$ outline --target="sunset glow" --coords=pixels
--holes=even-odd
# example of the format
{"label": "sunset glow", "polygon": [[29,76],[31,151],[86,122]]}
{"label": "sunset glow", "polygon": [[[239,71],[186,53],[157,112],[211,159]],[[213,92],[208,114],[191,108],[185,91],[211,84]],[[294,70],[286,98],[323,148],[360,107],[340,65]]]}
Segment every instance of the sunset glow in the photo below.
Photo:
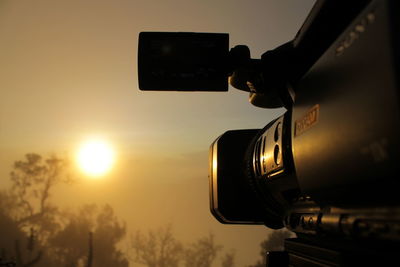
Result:
{"label": "sunset glow", "polygon": [[[293,1],[229,1],[183,1],[179,0],[163,1],[58,1],[50,0],[28,1],[0,0],[0,108],[0,238],[0,266],[10,264],[42,266],[149,267],[137,262],[134,245],[151,249],[146,240],[154,243],[154,257],[149,258],[150,264],[168,265],[161,261],[159,241],[166,236],[175,250],[168,253],[169,258],[179,259],[179,266],[191,266],[203,252],[197,253],[198,241],[207,246],[204,240],[211,240],[218,253],[211,266],[255,266],[262,261],[260,244],[273,232],[264,226],[229,226],[219,223],[210,212],[209,204],[208,165],[209,146],[219,136],[227,130],[261,128],[287,111],[283,108],[269,109],[255,107],[248,102],[249,93],[230,87],[228,92],[168,92],[140,91],[138,85],[138,45],[140,32],[156,31],[222,33],[229,33],[231,37],[223,51],[239,45],[248,45],[252,58],[259,59],[262,54],[293,39],[310,12],[315,0]],[[206,75],[205,70],[200,70],[199,75]],[[177,72],[173,69],[166,69],[168,73]],[[189,69],[182,76],[191,75]],[[207,46],[206,42],[197,44]]]}
{"label": "sunset glow", "polygon": [[101,140],[91,140],[84,143],[79,149],[77,158],[78,164],[81,170],[86,174],[92,177],[100,177],[109,172],[113,165],[114,161],[114,152],[109,144]]}

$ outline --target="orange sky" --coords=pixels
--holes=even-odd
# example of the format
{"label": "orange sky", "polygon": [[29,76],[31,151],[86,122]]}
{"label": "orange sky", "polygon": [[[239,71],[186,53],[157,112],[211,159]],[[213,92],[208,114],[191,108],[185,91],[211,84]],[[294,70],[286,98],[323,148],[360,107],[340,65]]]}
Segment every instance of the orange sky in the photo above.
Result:
{"label": "orange sky", "polygon": [[220,0],[185,1],[115,0],[62,1],[46,0],[25,1],[1,0],[0,5],[0,170],[2,188],[6,187],[7,176],[13,161],[21,158],[26,152],[75,154],[79,143],[90,136],[102,136],[115,147],[118,158],[112,172],[102,180],[82,180],[71,187],[57,190],[56,200],[66,205],[76,205],[89,202],[110,203],[132,231],[172,223],[178,236],[186,240],[192,240],[213,231],[226,249],[235,248],[237,253],[237,266],[253,263],[258,257],[259,243],[268,231],[263,226],[223,226],[212,218],[208,210],[207,158],[208,148],[212,141],[226,130],[244,128],[261,128],[283,110],[264,110],[251,106],[247,100],[247,93],[232,89],[227,93],[206,93],[142,92],[138,90],[136,68],[137,39],[140,31],[181,31],[230,32],[230,45],[245,44],[249,46],[254,58],[292,38],[304,20],[314,1]]}

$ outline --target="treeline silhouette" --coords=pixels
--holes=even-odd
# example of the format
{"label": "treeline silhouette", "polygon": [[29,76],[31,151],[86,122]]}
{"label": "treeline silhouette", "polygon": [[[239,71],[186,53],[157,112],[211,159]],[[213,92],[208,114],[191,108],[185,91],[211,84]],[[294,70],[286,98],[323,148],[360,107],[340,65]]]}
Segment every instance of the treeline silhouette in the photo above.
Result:
{"label": "treeline silhouette", "polygon": [[67,159],[53,155],[45,159],[38,154],[30,153],[25,155],[25,159],[16,161],[10,174],[11,188],[0,191],[0,266],[14,266],[18,267],[37,266],[86,267],[125,267],[129,265],[126,255],[118,248],[118,244],[126,235],[126,225],[119,221],[110,205],[99,206],[92,204],[87,204],[74,211],[63,211],[50,200],[56,184],[69,184],[73,180],[68,174],[69,163]]}
{"label": "treeline silhouette", "polygon": [[[235,251],[224,251],[223,247],[215,241],[215,237],[212,233],[190,243],[184,243],[176,239],[171,225],[163,226],[158,229],[145,232],[136,231],[127,238],[127,228],[125,223],[118,219],[110,205],[85,204],[74,210],[62,210],[51,199],[55,186],[62,184],[68,185],[74,182],[74,178],[69,175],[69,161],[65,158],[54,155],[45,158],[38,154],[28,152],[23,160],[15,160],[10,176],[11,188],[0,190],[0,266],[26,267],[30,266],[91,267],[128,267],[130,262],[134,266],[161,267],[209,267],[214,266],[235,267]],[[272,244],[276,246],[282,245],[282,240],[287,234],[276,234],[260,245],[264,249]],[[263,265],[263,259],[252,266],[259,266]],[[126,249],[122,249],[121,241],[127,243]]]}
{"label": "treeline silhouette", "polygon": [[185,244],[174,238],[171,225],[148,232],[146,235],[139,231],[132,235],[130,241],[131,253],[130,253],[132,261],[150,267],[176,267],[180,266],[189,267],[211,267],[215,263],[223,267],[235,267],[234,263],[235,255],[234,251],[229,251],[224,253],[217,263],[218,256],[223,252],[223,247],[215,242],[215,237],[212,233],[189,244]]}

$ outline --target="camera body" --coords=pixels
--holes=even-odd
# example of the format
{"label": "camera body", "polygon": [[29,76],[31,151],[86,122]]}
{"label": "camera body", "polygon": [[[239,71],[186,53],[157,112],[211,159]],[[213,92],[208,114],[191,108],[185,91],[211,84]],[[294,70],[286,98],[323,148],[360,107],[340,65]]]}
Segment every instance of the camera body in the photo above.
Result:
{"label": "camera body", "polygon": [[[285,253],[269,253],[269,266],[352,266],[356,264],[400,263],[395,254],[400,247],[400,183],[399,179],[400,141],[400,35],[400,4],[393,0],[357,1],[345,4],[332,1],[317,1],[313,9],[294,40],[274,50],[266,52],[260,60],[251,60],[245,47],[239,46],[227,52],[226,34],[201,36],[191,33],[190,42],[184,42],[185,34],[176,32],[173,40],[159,33],[141,33],[139,49],[139,84],[141,89],[171,90],[176,81],[184,81],[177,90],[199,90],[226,91],[221,79],[229,76],[231,85],[250,92],[250,102],[257,106],[266,107],[286,106],[285,114],[269,123],[262,129],[236,130],[226,132],[213,142],[210,148],[209,176],[211,213],[222,223],[263,224],[274,229],[285,227],[297,234],[298,238],[285,240]],[[195,54],[194,48],[199,48],[199,59],[167,53],[175,42],[187,44],[175,52]],[[164,70],[169,63],[177,66],[172,73]],[[152,88],[149,81],[159,81],[160,88]],[[159,40],[151,45],[148,39]],[[160,58],[168,60],[159,65]],[[163,71],[153,71],[161,66]],[[154,50],[166,52],[166,56]],[[161,84],[169,84],[163,89]],[[206,86],[209,79],[210,87]]]}

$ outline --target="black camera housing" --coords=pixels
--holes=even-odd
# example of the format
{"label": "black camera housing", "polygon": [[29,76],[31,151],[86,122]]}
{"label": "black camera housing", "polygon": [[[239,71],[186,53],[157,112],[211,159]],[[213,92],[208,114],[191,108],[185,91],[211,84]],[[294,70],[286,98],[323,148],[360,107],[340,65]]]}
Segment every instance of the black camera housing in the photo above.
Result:
{"label": "black camera housing", "polygon": [[[241,155],[242,160],[253,167],[250,171],[243,165],[241,175],[247,179],[261,203],[267,203],[267,213],[264,209],[262,214],[268,214],[269,220],[264,220],[267,226],[274,228],[278,225],[277,221],[289,220],[290,214],[298,201],[311,200],[316,210],[328,207],[345,209],[350,209],[349,214],[367,208],[375,211],[385,207],[395,207],[399,205],[400,199],[397,192],[400,184],[396,176],[399,172],[400,147],[399,72],[399,41],[398,32],[400,21],[395,14],[400,10],[394,1],[374,1],[365,5],[301,78],[290,88],[295,96],[293,104],[288,110],[284,122],[282,140],[280,144],[276,144],[277,139],[260,139],[260,136],[272,135],[274,120],[257,135],[258,141],[250,143],[246,138],[238,137],[242,145],[247,144],[252,155]],[[232,179],[230,174],[217,175],[211,171],[210,184],[224,183],[218,180]],[[237,192],[227,185],[222,191],[232,200]],[[211,150],[226,151],[225,144],[217,141],[212,146]],[[264,161],[278,155],[281,159],[282,166]],[[221,152],[218,158],[239,156],[237,154]],[[229,160],[218,161],[223,169],[229,169]],[[238,140],[235,144],[228,144],[230,150],[240,145]],[[243,217],[236,220],[237,224],[249,220]],[[273,172],[274,176],[265,172],[260,172],[260,168]],[[271,152],[272,146],[278,147],[276,155]],[[215,202],[211,201],[211,210],[216,209]],[[277,166],[282,170],[275,173]],[[229,131],[230,137],[236,133]],[[221,192],[218,197],[226,197]],[[218,219],[223,221],[223,213]],[[225,223],[235,223],[227,219]],[[255,166],[261,162],[265,162],[260,166]],[[224,138],[223,134],[218,140]]]}
{"label": "black camera housing", "polygon": [[[284,266],[353,266],[357,264],[400,264],[395,255],[400,247],[400,182],[398,178],[400,171],[400,83],[400,2],[393,0],[357,0],[349,2],[329,0],[318,0],[294,40],[264,54],[260,60],[251,59],[247,48],[239,45],[228,52],[225,41],[215,41],[213,34],[172,33],[173,41],[179,43],[184,39],[175,38],[173,34],[213,43],[209,46],[200,46],[200,55],[207,55],[209,50],[213,58],[191,56],[182,70],[177,67],[174,71],[185,74],[183,78],[175,74],[160,78],[151,71],[160,58],[153,62],[146,38],[169,39],[168,34],[146,35],[139,47],[139,86],[144,90],[225,91],[228,82],[236,88],[250,92],[250,103],[265,108],[284,106],[287,110],[285,114],[269,123],[262,129],[232,130],[221,135],[210,147],[210,210],[221,223],[262,224],[274,229],[285,227],[297,234],[298,238],[285,241],[285,252],[280,261]],[[193,41],[188,41],[181,53],[196,54]],[[174,57],[166,56],[156,68],[167,69]],[[198,66],[209,73],[198,80]],[[218,63],[213,59],[224,60]]]}

